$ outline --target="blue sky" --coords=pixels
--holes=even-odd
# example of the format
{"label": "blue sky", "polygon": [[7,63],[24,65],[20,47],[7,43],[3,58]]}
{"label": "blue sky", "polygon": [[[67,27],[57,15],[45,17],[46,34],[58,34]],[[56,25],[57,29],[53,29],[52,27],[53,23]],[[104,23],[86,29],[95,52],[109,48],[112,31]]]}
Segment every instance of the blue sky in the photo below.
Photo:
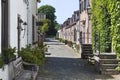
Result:
{"label": "blue sky", "polygon": [[39,8],[41,5],[46,5],[47,4],[52,6],[56,9],[56,13],[54,14],[58,17],[57,18],[56,20],[58,21],[58,23],[62,24],[66,19],[72,16],[73,12],[79,9],[79,0],[41,0],[41,3],[39,4],[38,5]]}

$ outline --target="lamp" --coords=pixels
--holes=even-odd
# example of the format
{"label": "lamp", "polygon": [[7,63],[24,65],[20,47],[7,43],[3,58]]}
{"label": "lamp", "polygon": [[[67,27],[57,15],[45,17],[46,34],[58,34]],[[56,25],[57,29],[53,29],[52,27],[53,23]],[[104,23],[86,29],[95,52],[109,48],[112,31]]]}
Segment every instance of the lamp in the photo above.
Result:
{"label": "lamp", "polygon": [[23,25],[27,25],[27,22],[24,22]]}

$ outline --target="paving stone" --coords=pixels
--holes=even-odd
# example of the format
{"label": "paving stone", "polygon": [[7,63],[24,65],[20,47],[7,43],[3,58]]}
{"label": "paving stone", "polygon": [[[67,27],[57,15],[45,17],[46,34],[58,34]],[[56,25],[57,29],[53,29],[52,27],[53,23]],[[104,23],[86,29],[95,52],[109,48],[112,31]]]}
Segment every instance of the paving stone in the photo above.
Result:
{"label": "paving stone", "polygon": [[120,80],[120,78],[118,78],[119,75],[116,76],[118,77],[111,75],[101,75],[97,72],[96,72],[94,67],[93,65],[89,65],[86,60],[84,60],[80,58],[80,54],[77,53],[73,50],[67,46],[64,45],[64,44],[57,41],[53,39],[48,39],[49,42],[44,42],[49,45],[48,53],[51,53],[51,55],[46,55],[47,58],[46,63],[45,65],[40,67],[38,76],[37,80]]}

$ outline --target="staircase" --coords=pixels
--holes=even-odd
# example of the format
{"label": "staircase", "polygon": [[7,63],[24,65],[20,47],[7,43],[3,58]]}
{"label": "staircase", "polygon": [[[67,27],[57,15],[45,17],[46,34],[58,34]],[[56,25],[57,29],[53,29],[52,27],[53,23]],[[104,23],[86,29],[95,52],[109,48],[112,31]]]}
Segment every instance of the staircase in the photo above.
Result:
{"label": "staircase", "polygon": [[108,53],[110,54],[100,54],[99,56],[99,60],[97,64],[99,64],[95,67],[99,67],[98,68],[101,74],[117,74],[120,72],[115,69],[118,65],[118,63],[120,60],[118,60],[116,59],[116,55],[114,54]]}
{"label": "staircase", "polygon": [[84,59],[88,59],[89,56],[93,56],[92,51],[92,44],[82,44],[82,49],[81,58]]}

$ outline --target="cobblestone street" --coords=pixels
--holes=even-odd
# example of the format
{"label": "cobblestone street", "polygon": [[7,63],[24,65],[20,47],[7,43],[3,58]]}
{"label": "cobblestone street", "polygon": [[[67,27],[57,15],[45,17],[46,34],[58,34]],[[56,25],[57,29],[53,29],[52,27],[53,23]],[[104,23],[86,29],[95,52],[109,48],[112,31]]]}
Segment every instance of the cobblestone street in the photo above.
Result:
{"label": "cobblestone street", "polygon": [[49,39],[45,42],[49,47],[48,52],[46,56],[46,64],[44,66],[40,67],[39,74],[37,80],[120,80],[120,78],[117,77],[119,76],[105,75],[101,75],[94,70],[94,66],[89,64],[88,64],[86,60],[80,59],[80,55],[73,50],[67,46],[53,39]]}

